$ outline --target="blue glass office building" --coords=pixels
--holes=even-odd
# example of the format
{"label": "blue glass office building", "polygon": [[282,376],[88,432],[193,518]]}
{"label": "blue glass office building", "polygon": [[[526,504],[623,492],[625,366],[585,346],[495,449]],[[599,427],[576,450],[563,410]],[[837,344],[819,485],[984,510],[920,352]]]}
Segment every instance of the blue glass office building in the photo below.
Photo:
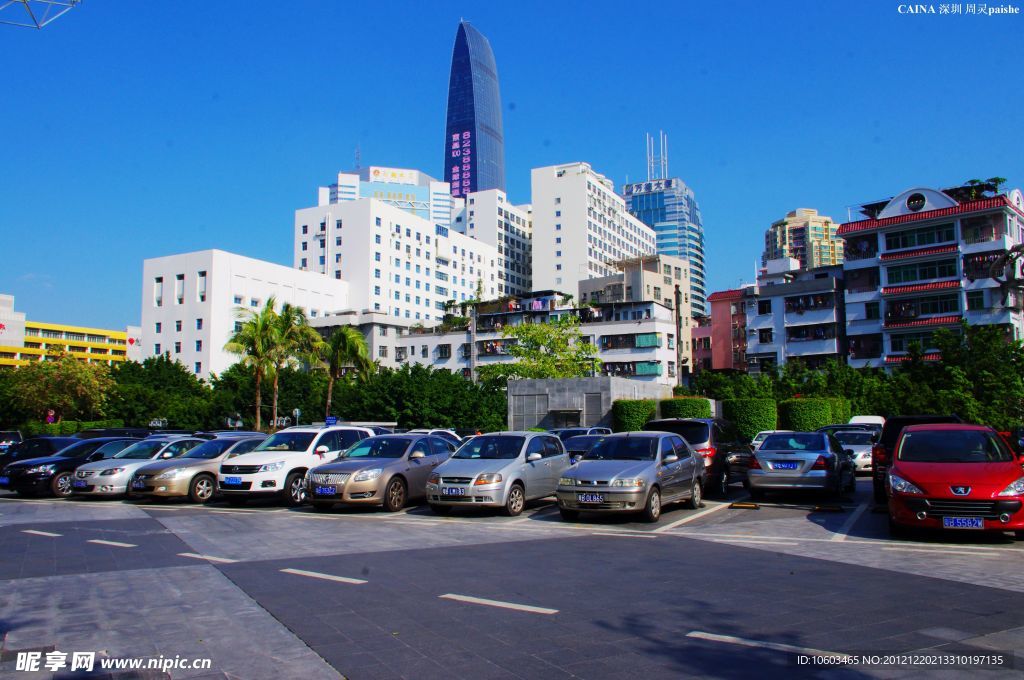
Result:
{"label": "blue glass office building", "polygon": [[679,257],[689,262],[691,283],[690,299],[694,316],[705,316],[711,312],[707,302],[706,283],[705,244],[701,213],[693,191],[679,178],[653,180],[626,185],[623,192],[629,212],[655,230],[657,250],[659,254]]}
{"label": "blue glass office building", "polygon": [[451,183],[452,196],[463,196],[472,192],[493,189],[505,190],[504,152],[500,91],[496,63],[488,40],[467,21],[459,24],[453,51],[448,97],[443,180]]}

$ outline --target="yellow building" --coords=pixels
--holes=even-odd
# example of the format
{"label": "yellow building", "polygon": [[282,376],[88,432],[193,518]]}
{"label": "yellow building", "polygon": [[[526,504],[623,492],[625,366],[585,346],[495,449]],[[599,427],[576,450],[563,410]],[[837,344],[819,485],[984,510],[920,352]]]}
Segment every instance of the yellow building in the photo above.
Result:
{"label": "yellow building", "polygon": [[843,264],[843,240],[837,237],[836,232],[838,225],[828,216],[819,215],[816,209],[801,208],[790,212],[784,218],[773,223],[765,233],[765,247],[762,258],[762,265],[771,260],[786,258],[793,258],[799,260],[801,268],[808,269]]}
{"label": "yellow building", "polygon": [[139,343],[139,328],[129,328],[121,331],[25,320],[25,313],[14,311],[14,297],[0,294],[0,368],[26,365],[31,362],[46,360],[66,353],[84,362],[110,364],[125,361],[138,351],[141,358]]}

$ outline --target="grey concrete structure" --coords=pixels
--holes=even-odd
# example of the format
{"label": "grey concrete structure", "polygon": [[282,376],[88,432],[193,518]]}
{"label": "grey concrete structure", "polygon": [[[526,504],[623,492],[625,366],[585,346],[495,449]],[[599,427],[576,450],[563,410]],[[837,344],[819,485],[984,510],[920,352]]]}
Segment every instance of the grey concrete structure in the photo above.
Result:
{"label": "grey concrete structure", "polygon": [[672,389],[666,385],[615,377],[602,376],[596,377],[569,379],[531,379],[508,381],[508,423],[511,430],[523,430],[538,427],[548,429],[558,427],[583,426],[612,426],[611,412],[613,401],[620,399],[666,399],[672,396]]}

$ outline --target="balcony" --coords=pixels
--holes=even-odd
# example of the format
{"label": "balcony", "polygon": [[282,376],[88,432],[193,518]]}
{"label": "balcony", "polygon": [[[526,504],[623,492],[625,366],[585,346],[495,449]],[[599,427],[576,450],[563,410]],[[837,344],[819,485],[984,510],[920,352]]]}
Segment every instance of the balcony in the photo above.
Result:
{"label": "balcony", "polygon": [[962,242],[961,250],[965,254],[969,254],[994,250],[1005,251],[1013,247],[1014,243],[1013,239],[1009,235],[1003,234],[981,234],[973,236],[965,236]]}

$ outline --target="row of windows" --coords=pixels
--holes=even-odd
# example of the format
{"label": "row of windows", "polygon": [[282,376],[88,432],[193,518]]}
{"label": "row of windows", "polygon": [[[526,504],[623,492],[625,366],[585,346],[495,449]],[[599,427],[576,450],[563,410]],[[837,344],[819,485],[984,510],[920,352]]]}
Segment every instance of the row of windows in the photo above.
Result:
{"label": "row of windows", "polygon": [[[195,285],[196,293],[196,301],[202,302],[206,301],[207,283],[207,271],[198,271],[196,275]],[[174,284],[174,296],[175,304],[179,305],[184,303],[185,291],[185,275],[181,273],[175,275]],[[163,307],[164,291],[164,279],[161,275],[154,278],[154,286],[153,301],[155,307]]]}
{"label": "row of windows", "polygon": [[[202,318],[195,318],[195,326],[196,330],[202,330],[204,326],[204,322]],[[181,320],[175,320],[175,332],[182,332],[183,323]],[[155,322],[154,332],[158,334],[162,333],[162,322]]]}

